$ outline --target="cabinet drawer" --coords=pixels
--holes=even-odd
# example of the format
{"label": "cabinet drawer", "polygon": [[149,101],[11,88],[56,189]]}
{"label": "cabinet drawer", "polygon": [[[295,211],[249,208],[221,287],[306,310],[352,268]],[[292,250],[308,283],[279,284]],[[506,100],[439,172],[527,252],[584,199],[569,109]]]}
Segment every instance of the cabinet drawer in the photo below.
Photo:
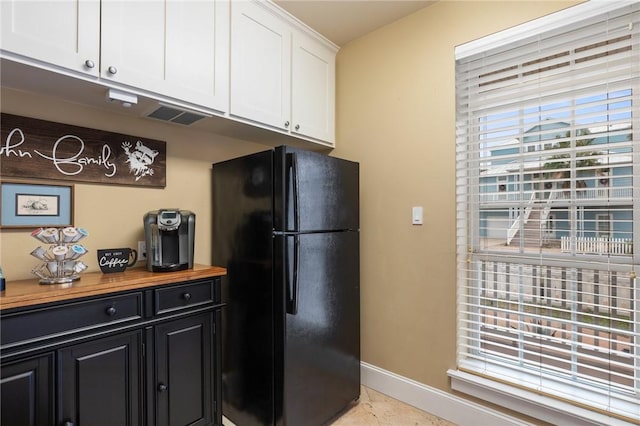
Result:
{"label": "cabinet drawer", "polygon": [[19,343],[25,343],[72,333],[110,324],[138,319],[142,318],[143,309],[142,304],[142,293],[128,294],[79,302],[3,315],[0,322],[1,342],[3,347],[12,346]]}
{"label": "cabinet drawer", "polygon": [[214,302],[214,287],[212,281],[207,281],[190,284],[184,284],[166,288],[155,289],[155,314],[160,314]]}

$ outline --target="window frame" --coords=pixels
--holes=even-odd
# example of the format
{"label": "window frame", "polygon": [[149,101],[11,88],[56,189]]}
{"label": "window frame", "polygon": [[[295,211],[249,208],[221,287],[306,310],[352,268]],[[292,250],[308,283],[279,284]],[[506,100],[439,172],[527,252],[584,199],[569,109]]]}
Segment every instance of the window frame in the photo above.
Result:
{"label": "window frame", "polygon": [[[479,397],[542,419],[557,422],[556,411],[560,406],[571,418],[594,419],[600,417],[613,424],[618,420],[605,410],[599,412],[597,407],[586,408],[563,401],[563,392],[556,395],[544,395],[494,379],[501,376],[504,366],[501,362],[479,366],[458,354],[458,369],[449,371],[453,389]],[[588,2],[467,44],[456,48],[456,57],[472,56],[493,46],[519,42],[533,34],[560,28],[567,22],[591,18],[637,2],[614,3]],[[475,187],[465,188],[458,196],[458,274],[473,257],[472,248],[481,246],[478,231],[481,227],[481,219],[460,200],[466,197],[483,196],[479,184]],[[611,404],[615,411],[616,406],[627,412],[636,412],[639,420],[640,414],[634,407],[639,405],[640,383],[640,368],[636,362],[635,385],[636,396],[630,399],[623,395]],[[637,143],[640,139],[640,115],[635,107],[632,119],[633,149],[632,164],[640,164],[640,155]],[[640,218],[640,209],[638,205],[638,196],[640,179],[636,170],[633,181],[632,216],[636,224]],[[580,392],[593,393],[592,387],[576,388],[575,383],[567,382],[564,395],[573,395],[576,400],[580,400]],[[633,269],[631,276],[635,276],[636,266],[640,257],[636,251],[631,260],[612,261],[612,269],[625,268],[631,263]],[[458,180],[480,182],[479,170],[468,169],[458,175]],[[613,176],[607,175],[607,186],[598,181],[595,186],[599,189],[611,190]],[[634,278],[632,286],[632,299],[640,301],[640,291]],[[584,229],[584,218],[575,217],[571,229]],[[634,327],[636,334],[639,330],[640,308],[635,305]],[[537,144],[526,147],[526,153],[533,153],[545,144],[543,140]],[[571,256],[561,254],[556,257],[557,264],[563,264]],[[471,154],[458,148],[457,162]],[[640,90],[637,84],[632,87],[634,99],[638,102]],[[554,380],[561,384],[557,388],[562,390],[562,380],[552,376],[543,376],[544,380]],[[475,296],[459,290],[458,300]],[[598,214],[594,212],[594,233],[598,233]],[[634,244],[639,240],[640,229],[634,229]],[[481,254],[488,257],[501,255],[487,250]],[[458,330],[462,329],[461,313],[458,309]],[[611,401],[612,396],[606,393],[603,397],[603,406],[607,404],[604,399]],[[554,217],[553,221],[555,233],[558,218]],[[583,221],[581,227],[575,226],[578,219]],[[500,190],[502,200],[509,196]],[[579,259],[588,263],[589,255]],[[576,170],[574,157],[571,169]],[[612,233],[612,224],[609,220],[609,232]],[[523,369],[521,375],[526,376],[527,372]],[[485,375],[478,372],[485,368]],[[531,186],[539,184],[531,180]],[[496,178],[496,186],[500,180]],[[520,185],[528,183],[523,181]]]}

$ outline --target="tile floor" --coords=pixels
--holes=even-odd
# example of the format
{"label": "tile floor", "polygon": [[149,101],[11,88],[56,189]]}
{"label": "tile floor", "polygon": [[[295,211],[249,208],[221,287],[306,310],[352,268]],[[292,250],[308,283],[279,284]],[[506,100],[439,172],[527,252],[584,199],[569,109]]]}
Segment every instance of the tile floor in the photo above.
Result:
{"label": "tile floor", "polygon": [[[372,389],[362,386],[361,389],[361,394],[357,404],[355,404],[342,415],[326,426],[456,426],[455,424],[387,396]],[[237,426],[229,420],[223,417],[223,425],[228,426]]]}
{"label": "tile floor", "polygon": [[361,391],[361,395],[358,403],[329,425],[331,426],[442,426],[455,426],[455,424],[401,402],[369,388],[362,386]]}

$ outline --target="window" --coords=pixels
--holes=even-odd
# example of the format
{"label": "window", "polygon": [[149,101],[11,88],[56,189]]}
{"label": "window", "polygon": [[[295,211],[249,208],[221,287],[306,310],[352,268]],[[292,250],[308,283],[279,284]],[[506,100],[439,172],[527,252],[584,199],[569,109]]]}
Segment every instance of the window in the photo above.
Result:
{"label": "window", "polygon": [[458,370],[560,401],[568,401],[608,417],[640,422],[640,290],[636,278],[639,261],[640,233],[634,227],[640,220],[640,2],[590,2],[561,13],[456,49],[457,143],[458,339]]}

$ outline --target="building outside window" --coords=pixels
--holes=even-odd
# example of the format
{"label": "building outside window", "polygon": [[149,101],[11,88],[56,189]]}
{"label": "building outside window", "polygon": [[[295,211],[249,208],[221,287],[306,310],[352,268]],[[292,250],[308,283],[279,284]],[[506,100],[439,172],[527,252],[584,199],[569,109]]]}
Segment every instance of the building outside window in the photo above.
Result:
{"label": "building outside window", "polygon": [[[636,2],[591,2],[461,47],[456,52],[458,233],[458,370],[452,374],[454,390],[463,372],[468,383],[492,382],[541,396],[549,407],[569,403],[612,420],[640,422],[640,290],[637,283],[640,234],[634,225],[640,222],[640,3]],[[533,406],[528,414],[546,416]]]}

